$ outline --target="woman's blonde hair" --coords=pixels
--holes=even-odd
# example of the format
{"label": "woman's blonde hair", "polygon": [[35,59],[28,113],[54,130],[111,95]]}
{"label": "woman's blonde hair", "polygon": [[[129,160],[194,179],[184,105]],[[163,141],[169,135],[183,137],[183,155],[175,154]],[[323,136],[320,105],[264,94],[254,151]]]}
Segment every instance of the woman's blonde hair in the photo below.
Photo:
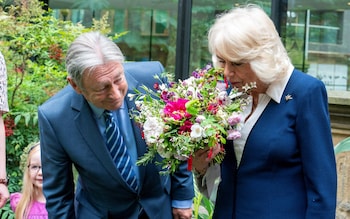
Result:
{"label": "woman's blonde hair", "polygon": [[249,63],[252,69],[260,80],[267,84],[268,84],[283,77],[291,63],[287,53],[281,41],[278,33],[272,21],[266,13],[258,6],[253,4],[250,4],[243,7],[234,8],[218,17],[213,25],[210,29],[208,35],[208,42],[209,50],[212,54],[215,63],[215,56],[217,55],[232,62],[239,63]]}
{"label": "woman's blonde hair", "polygon": [[15,213],[15,218],[18,219],[25,219],[28,217],[29,211],[32,205],[36,198],[36,194],[38,193],[39,188],[35,187],[31,181],[29,167],[31,159],[34,153],[35,153],[40,150],[40,142],[36,142],[36,143],[29,144],[25,149],[22,155],[21,160],[21,168],[23,172],[23,177],[22,194],[19,202],[16,208]]}

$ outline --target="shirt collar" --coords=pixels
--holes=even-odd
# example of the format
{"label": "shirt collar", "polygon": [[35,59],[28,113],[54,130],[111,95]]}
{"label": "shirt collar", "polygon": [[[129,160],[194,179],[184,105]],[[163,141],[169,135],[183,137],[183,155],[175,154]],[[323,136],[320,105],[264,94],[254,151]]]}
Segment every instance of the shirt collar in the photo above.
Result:
{"label": "shirt collar", "polygon": [[[103,114],[103,113],[105,110],[106,109],[99,108],[92,104],[93,103],[88,102],[89,106],[91,107],[92,111],[98,120],[99,119],[100,119]],[[122,104],[122,106],[118,109],[123,109],[125,106],[124,100]]]}
{"label": "shirt collar", "polygon": [[291,75],[294,69],[294,66],[290,64],[288,68],[287,75],[286,73],[285,77],[280,80],[274,82],[270,84],[266,92],[266,94],[274,100],[275,102],[280,103],[283,93]]}

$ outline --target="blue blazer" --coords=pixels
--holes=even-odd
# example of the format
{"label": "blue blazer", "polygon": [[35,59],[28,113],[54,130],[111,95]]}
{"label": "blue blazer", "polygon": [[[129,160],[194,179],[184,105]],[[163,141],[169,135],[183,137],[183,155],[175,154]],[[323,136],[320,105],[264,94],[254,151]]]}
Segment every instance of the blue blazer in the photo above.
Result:
{"label": "blue blazer", "polygon": [[[214,214],[215,219],[315,219],[335,219],[336,195],[336,167],[331,132],[326,89],[322,82],[300,71],[294,70],[282,96],[282,100],[279,104],[271,99],[266,108],[252,129],[247,139],[239,168],[237,165],[232,141],[225,146],[227,154],[221,166],[221,174],[222,180],[219,186]],[[291,95],[293,99],[285,100],[286,95]]]}
{"label": "blue blazer", "polygon": [[[185,162],[179,172],[171,176],[159,176],[160,167],[152,163],[145,166],[139,166],[140,184],[139,191],[135,192],[128,187],[116,168],[109,154],[87,101],[80,95],[75,92],[72,87],[69,85],[40,106],[38,110],[42,156],[42,161],[44,181],[43,188],[47,201],[47,210],[50,218],[69,219],[79,218],[84,219],[116,218],[131,219],[137,219],[139,206],[143,207],[149,218],[156,219],[172,218],[171,200],[191,200],[194,196],[192,173],[188,171]],[[124,69],[129,88],[128,92],[132,93],[134,88],[138,88],[143,84],[152,87],[155,81],[152,75],[161,73],[165,70],[159,62],[136,62],[124,64]],[[147,147],[141,136],[140,128],[133,123],[133,135],[136,140],[138,156],[144,155]],[[72,167],[72,163],[80,175],[75,189]],[[134,107],[134,103],[128,100],[128,108]]]}

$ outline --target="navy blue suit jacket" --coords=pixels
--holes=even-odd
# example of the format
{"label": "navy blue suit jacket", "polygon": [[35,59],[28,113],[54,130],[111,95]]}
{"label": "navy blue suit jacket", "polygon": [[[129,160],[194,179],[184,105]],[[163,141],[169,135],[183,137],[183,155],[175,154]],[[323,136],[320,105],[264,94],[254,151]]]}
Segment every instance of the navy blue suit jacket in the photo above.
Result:
{"label": "navy blue suit jacket", "polygon": [[[68,219],[79,218],[85,219],[110,218],[137,219],[140,204],[151,219],[157,219],[172,218],[171,205],[171,200],[189,200],[194,197],[192,173],[186,170],[186,164],[181,166],[182,170],[172,176],[159,176],[160,167],[153,164],[139,167],[140,180],[141,184],[138,192],[131,191],[117,170],[109,154],[87,101],[82,96],[78,94],[69,85],[38,108],[44,182],[43,190],[47,200],[47,208],[50,218]],[[152,87],[155,81],[152,75],[161,73],[165,70],[159,62],[136,62],[124,64],[124,69],[130,93],[143,84]],[[133,135],[136,141],[138,156],[144,155],[147,147],[141,136],[140,128],[133,123]],[[75,189],[72,171],[72,163],[80,175]],[[127,96],[129,109],[135,106]]]}
{"label": "navy blue suit jacket", "polygon": [[[330,219],[335,218],[336,197],[336,167],[329,119],[327,94],[324,84],[320,81],[299,71],[294,70],[282,96],[282,100],[279,104],[272,100],[270,101],[248,136],[239,167],[237,165],[232,141],[225,146],[227,154],[221,166],[221,174],[222,180],[219,186],[214,215],[214,219],[302,219]],[[286,95],[291,95],[292,99],[286,100]]]}

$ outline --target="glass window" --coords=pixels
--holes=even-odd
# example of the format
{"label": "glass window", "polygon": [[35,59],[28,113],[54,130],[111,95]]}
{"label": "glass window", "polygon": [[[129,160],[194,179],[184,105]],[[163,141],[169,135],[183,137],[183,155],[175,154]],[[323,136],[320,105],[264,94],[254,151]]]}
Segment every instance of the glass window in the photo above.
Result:
{"label": "glass window", "polygon": [[147,0],[132,3],[121,0],[108,1],[104,0],[97,4],[90,4],[92,1],[81,1],[67,0],[65,1],[50,1],[49,6],[53,9],[55,17],[65,20],[70,20],[76,23],[81,23],[85,26],[90,27],[94,19],[99,19],[103,16],[108,15],[108,22],[113,33],[118,33],[127,32],[127,34],[120,37],[116,42],[126,57],[126,61],[146,61],[155,60],[159,61],[165,66],[167,71],[174,72],[177,25],[177,17],[178,3],[174,0],[159,0],[151,1]]}
{"label": "glass window", "polygon": [[310,32],[310,42],[315,43],[320,43],[341,44],[342,42],[342,34],[341,30],[343,29],[343,12],[335,11],[311,11],[310,16],[310,26],[309,24]]}
{"label": "glass window", "polygon": [[343,91],[350,91],[349,76],[349,67],[350,41],[344,39],[350,38],[350,23],[345,21],[350,20],[350,8],[346,1],[338,1],[336,5],[331,1],[321,3],[316,1],[308,1],[307,4],[302,1],[289,1],[287,16],[285,39],[287,49],[292,59],[293,64],[298,68],[311,75],[318,78],[324,82],[328,90]]}
{"label": "glass window", "polygon": [[[294,65],[301,70],[322,80],[329,90],[350,90],[349,67],[350,41],[345,39],[350,38],[350,23],[345,21],[350,20],[350,7],[344,0],[334,1],[317,1],[289,0],[288,5],[287,18],[279,29],[282,31],[281,35]],[[120,32],[127,31],[127,34],[116,41],[123,51],[128,61],[153,60],[160,60],[169,72],[174,72],[175,68],[176,54],[177,20],[178,0],[150,0],[139,1],[135,4],[119,0],[110,1],[104,0],[97,4],[88,4],[89,1],[60,0],[62,1],[50,1],[50,8],[54,9],[56,16],[62,19],[81,23],[87,26],[91,25],[93,18],[99,18],[108,12],[108,18],[113,32]],[[247,0],[193,0],[191,24],[190,59],[190,68],[188,74],[193,70],[212,61],[207,46],[207,31],[217,15],[224,11],[241,4],[246,4]],[[271,15],[271,0],[262,0],[256,1],[252,0],[248,3],[254,3],[263,7],[267,13]],[[74,8],[70,8],[73,4]]]}
{"label": "glass window", "polygon": [[[242,0],[235,1],[229,0],[193,0],[192,16],[191,35],[191,42],[190,65],[190,71],[200,67],[202,67],[206,64],[211,62],[211,56],[208,51],[207,38],[207,33],[211,25],[214,21],[216,16],[221,13],[230,9],[246,3],[248,1]],[[254,3],[261,6],[270,15],[271,7],[271,0],[261,0],[259,1],[249,1],[249,3]]]}

